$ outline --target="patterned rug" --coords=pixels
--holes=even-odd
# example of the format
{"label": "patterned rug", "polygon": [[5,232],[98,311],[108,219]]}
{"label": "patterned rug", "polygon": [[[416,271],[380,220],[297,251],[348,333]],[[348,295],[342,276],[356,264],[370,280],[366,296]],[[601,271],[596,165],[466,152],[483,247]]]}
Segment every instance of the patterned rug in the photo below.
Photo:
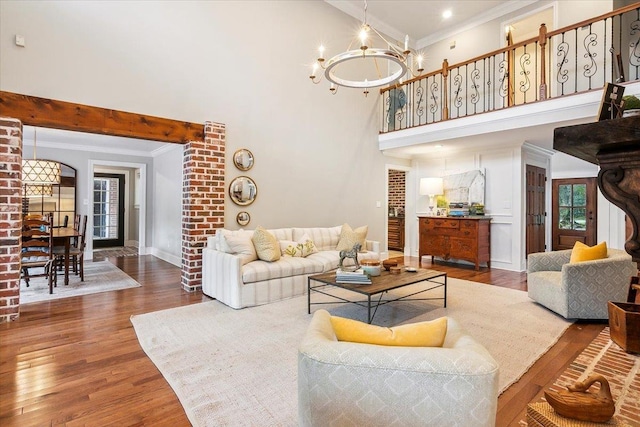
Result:
{"label": "patterned rug", "polygon": [[58,275],[58,284],[53,290],[53,294],[49,294],[49,290],[46,278],[42,277],[35,277],[30,280],[30,286],[26,287],[25,283],[21,279],[20,290],[20,303],[24,304],[58,299],[122,289],[142,286],[121,270],[114,265],[107,261],[97,262],[85,261],[84,266],[84,282],[81,282],[79,277],[70,272],[69,285],[65,286],[63,274]]}
{"label": "patterned rug", "polygon": [[[566,386],[582,380],[592,373],[602,374],[608,380],[613,398],[616,403],[616,411],[613,419],[601,425],[615,425],[614,419],[619,425],[640,426],[640,356],[627,353],[610,339],[608,326],[591,343],[571,364],[549,389],[556,391],[566,390]],[[598,388],[598,384],[594,384],[589,391],[595,392]],[[527,422],[523,420],[519,425],[528,426]]]}

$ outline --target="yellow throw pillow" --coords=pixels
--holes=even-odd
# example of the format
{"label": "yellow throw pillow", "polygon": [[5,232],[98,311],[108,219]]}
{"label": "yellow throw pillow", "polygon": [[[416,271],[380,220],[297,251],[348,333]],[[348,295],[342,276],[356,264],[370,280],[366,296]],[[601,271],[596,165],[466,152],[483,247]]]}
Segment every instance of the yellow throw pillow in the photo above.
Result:
{"label": "yellow throw pillow", "polygon": [[257,255],[260,260],[271,262],[279,260],[281,256],[280,247],[279,243],[276,237],[262,227],[258,226],[254,232],[252,239]]}
{"label": "yellow throw pillow", "polygon": [[421,322],[398,326],[390,328],[377,326],[350,319],[340,317],[332,316],[331,320],[334,331],[338,340],[351,342],[380,345],[393,346],[420,347],[442,347],[444,342],[447,330],[447,317],[443,317],[430,321]]}
{"label": "yellow throw pillow", "polygon": [[336,249],[337,251],[346,250],[351,250],[356,243],[360,243],[361,247],[360,252],[366,252],[366,246],[365,241],[368,230],[368,226],[363,226],[353,230],[349,225],[345,223],[342,227],[339,239]]}
{"label": "yellow throw pillow", "polygon": [[607,254],[608,254],[606,242],[602,242],[592,247],[590,247],[581,242],[576,241],[571,253],[570,262],[571,264],[586,261],[601,259],[607,258]]}

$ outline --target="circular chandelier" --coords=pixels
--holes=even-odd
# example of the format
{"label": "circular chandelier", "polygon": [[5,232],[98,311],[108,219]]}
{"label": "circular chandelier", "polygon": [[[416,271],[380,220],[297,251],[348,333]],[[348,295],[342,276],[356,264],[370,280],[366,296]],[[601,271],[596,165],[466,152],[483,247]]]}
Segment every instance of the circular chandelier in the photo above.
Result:
{"label": "circular chandelier", "polygon": [[[422,65],[423,59],[421,55],[414,56],[408,45],[409,39],[408,34],[405,38],[403,51],[397,47],[399,43],[391,43],[374,28],[367,23],[367,1],[364,0],[364,18],[358,35],[351,43],[345,52],[340,53],[325,61],[324,54],[325,48],[321,45],[318,50],[319,56],[313,66],[310,78],[314,84],[320,83],[323,76],[317,77],[318,71],[322,69],[325,77],[330,83],[330,93],[335,94],[339,86],[364,89],[365,97],[369,92],[369,88],[390,85],[398,81],[409,71],[414,77],[420,75],[424,69]],[[372,63],[375,71],[372,75],[363,76],[366,61]],[[374,44],[375,38],[379,39],[386,47],[382,48],[368,46]],[[416,67],[417,74],[414,73],[411,66],[413,61],[417,62]],[[355,42],[360,44],[359,49],[351,49]]]}

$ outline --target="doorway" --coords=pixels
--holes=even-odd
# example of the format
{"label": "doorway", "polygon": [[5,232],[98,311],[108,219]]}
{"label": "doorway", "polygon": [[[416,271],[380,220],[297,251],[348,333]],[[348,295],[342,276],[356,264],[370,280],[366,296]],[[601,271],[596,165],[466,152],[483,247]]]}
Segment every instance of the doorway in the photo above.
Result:
{"label": "doorway", "polygon": [[406,184],[407,170],[387,168],[387,207],[388,211],[387,234],[387,248],[389,252],[389,257],[398,256],[404,256],[405,239]]}
{"label": "doorway", "polygon": [[527,257],[531,253],[544,252],[546,248],[545,238],[546,220],[546,208],[545,204],[546,194],[546,169],[530,165],[526,165],[526,253]]}
{"label": "doorway", "polygon": [[125,234],[124,230],[126,209],[125,206],[125,174],[94,173],[93,188],[93,230],[92,235],[94,248],[119,247],[124,246],[124,238]]}
{"label": "doorway", "polygon": [[597,236],[597,178],[576,178],[574,179],[556,179],[552,181],[552,250],[572,249],[577,240],[589,246],[595,245]]}

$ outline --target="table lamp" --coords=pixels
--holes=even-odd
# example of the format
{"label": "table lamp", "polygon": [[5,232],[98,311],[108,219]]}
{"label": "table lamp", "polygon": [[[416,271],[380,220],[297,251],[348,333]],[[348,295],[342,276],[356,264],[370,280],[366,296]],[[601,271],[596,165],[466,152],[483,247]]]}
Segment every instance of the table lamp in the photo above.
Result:
{"label": "table lamp", "polygon": [[428,195],[430,200],[429,203],[430,215],[433,215],[434,200],[435,196],[444,194],[443,187],[443,178],[437,177],[428,177],[426,178],[421,178],[420,183],[419,191],[420,195]]}

